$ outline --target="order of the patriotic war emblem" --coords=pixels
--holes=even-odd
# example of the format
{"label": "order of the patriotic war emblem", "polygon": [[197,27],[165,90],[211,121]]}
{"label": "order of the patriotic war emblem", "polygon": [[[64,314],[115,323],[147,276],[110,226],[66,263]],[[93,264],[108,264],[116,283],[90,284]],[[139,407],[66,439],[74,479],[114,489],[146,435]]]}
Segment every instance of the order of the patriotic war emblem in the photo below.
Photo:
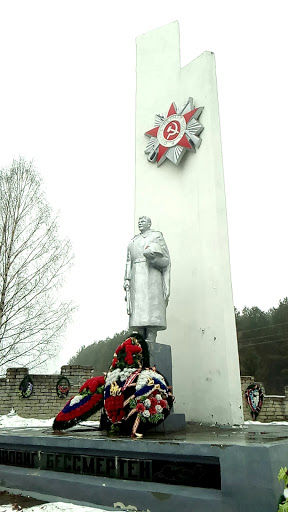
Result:
{"label": "order of the patriotic war emblem", "polygon": [[145,151],[148,161],[153,162],[157,161],[158,167],[164,162],[166,158],[176,165],[178,165],[183,157],[187,150],[189,150],[195,153],[196,149],[200,147],[201,141],[200,134],[204,128],[199,119],[204,107],[200,107],[194,108],[193,104],[193,100],[190,96],[184,106],[178,108],[175,103],[172,103],[167,114],[156,114],[155,119],[155,127],[144,133],[150,138]]}

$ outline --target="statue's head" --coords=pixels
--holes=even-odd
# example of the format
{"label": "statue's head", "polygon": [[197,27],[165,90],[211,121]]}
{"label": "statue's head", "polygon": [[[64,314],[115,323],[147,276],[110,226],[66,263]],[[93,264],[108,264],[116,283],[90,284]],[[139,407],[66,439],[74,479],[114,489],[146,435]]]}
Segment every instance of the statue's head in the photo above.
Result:
{"label": "statue's head", "polygon": [[152,223],[150,218],[146,216],[140,216],[138,220],[138,227],[140,232],[142,233],[150,229]]}

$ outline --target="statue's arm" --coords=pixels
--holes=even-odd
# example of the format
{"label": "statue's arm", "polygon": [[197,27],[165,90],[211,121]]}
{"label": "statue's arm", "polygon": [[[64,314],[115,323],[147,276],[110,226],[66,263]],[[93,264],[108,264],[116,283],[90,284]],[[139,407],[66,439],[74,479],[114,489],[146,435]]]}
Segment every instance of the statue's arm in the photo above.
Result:
{"label": "statue's arm", "polygon": [[127,256],[125,269],[124,282],[124,289],[126,290],[130,288],[131,272],[131,264],[132,266],[131,258],[131,254],[129,246],[128,247],[127,252]]}
{"label": "statue's arm", "polygon": [[157,236],[155,241],[160,245],[162,252],[163,256],[162,257],[162,268],[164,269],[170,265],[170,256],[168,248],[162,233],[160,232],[158,232]]}
{"label": "statue's arm", "polygon": [[169,251],[167,245],[163,236],[161,232],[160,231],[157,237],[157,241],[159,244],[163,252],[163,264],[165,261],[165,266],[163,265],[162,273],[163,277],[163,292],[166,303],[167,305],[169,300],[170,294],[170,287],[171,267],[171,263]]}
{"label": "statue's arm", "polygon": [[168,303],[170,295],[170,285],[171,269],[171,265],[169,262],[169,265],[162,271],[163,279],[163,290],[164,298],[166,302],[166,305],[168,305]]}

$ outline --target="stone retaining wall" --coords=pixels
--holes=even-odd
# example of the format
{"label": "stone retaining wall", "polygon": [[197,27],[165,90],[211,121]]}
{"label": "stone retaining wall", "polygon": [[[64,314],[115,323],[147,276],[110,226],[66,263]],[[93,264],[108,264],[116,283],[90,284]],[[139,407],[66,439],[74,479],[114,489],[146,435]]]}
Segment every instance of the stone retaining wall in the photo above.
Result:
{"label": "stone retaining wall", "polygon": [[[27,418],[31,418],[48,419],[56,416],[64,406],[68,399],[77,394],[80,387],[85,381],[93,376],[93,366],[67,365],[62,367],[60,374],[52,375],[30,374],[27,368],[11,368],[7,370],[6,377],[0,379],[0,415],[8,414],[13,408],[20,417]],[[264,394],[263,404],[257,420],[262,422],[281,421],[288,421],[288,385],[284,389],[284,395],[280,396],[266,395],[264,385],[260,382],[256,382],[261,388]],[[246,404],[245,395],[245,391],[247,387],[255,382],[253,376],[241,376],[241,382],[243,402],[244,420],[252,420],[250,409]],[[70,382],[71,387],[67,398],[62,399],[57,396],[56,389],[57,382],[61,376],[67,377]],[[29,374],[33,382],[33,394],[28,398],[24,398],[19,395],[19,386],[23,378]],[[99,414],[92,416],[91,419],[99,419]]]}
{"label": "stone retaining wall", "polygon": [[[30,374],[27,368],[11,368],[7,370],[6,378],[0,378],[0,415],[8,414],[13,408],[19,416],[26,418],[48,419],[56,416],[64,406],[68,399],[77,394],[80,387],[86,380],[93,376],[93,366],[67,365],[61,367],[61,374],[51,375]],[[19,386],[22,380],[28,373],[33,382],[33,394],[28,398],[24,398],[19,395]],[[58,380],[63,376],[67,377],[71,385],[69,393],[66,398],[59,398],[56,392],[56,387]]]}

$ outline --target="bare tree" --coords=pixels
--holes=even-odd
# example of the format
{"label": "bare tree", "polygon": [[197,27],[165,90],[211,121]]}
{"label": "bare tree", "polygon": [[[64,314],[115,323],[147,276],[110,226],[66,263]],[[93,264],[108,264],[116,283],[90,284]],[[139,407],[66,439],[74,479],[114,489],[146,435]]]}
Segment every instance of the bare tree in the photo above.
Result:
{"label": "bare tree", "polygon": [[72,258],[70,241],[59,239],[57,219],[52,217],[52,213],[41,190],[41,179],[31,163],[21,159],[14,161],[10,169],[0,171],[0,355],[1,373],[9,366],[25,365],[31,368],[40,366],[56,354],[58,343],[74,308],[72,303],[61,302],[57,297],[57,290],[63,282],[65,271],[71,266]]}

